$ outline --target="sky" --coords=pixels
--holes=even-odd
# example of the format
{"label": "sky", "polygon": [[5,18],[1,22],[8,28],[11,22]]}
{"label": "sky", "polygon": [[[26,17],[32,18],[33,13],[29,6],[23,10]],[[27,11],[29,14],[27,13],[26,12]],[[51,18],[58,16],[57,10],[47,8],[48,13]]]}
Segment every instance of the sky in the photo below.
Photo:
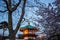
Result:
{"label": "sky", "polygon": [[[26,13],[29,16],[27,19],[31,18],[32,15],[34,14],[30,10],[33,10],[33,9],[30,8],[30,9],[28,8],[29,10],[26,10],[27,12]],[[48,5],[48,3],[52,3],[54,0],[40,0],[42,3],[45,3],[46,5]],[[6,14],[3,17],[1,17],[1,15],[3,15],[3,14],[0,14],[0,22],[6,20],[7,21],[7,14]],[[3,30],[2,29],[0,29],[0,34],[3,35],[2,33],[3,33]],[[5,31],[5,36],[8,35],[8,31]],[[22,33],[20,31],[18,31],[17,35]],[[34,10],[38,10],[35,7]],[[28,23],[26,22],[26,24]],[[36,17],[36,16],[33,16]],[[16,19],[13,17],[13,18]],[[14,14],[14,15],[16,15]],[[2,18],[4,18],[2,19]],[[29,14],[28,14],[29,13]],[[18,14],[17,14],[18,15]],[[17,17],[17,16],[16,16]],[[19,17],[18,17],[19,18]],[[18,19],[17,20],[18,20]],[[17,21],[16,21],[17,22]],[[14,22],[15,23],[15,22]],[[31,24],[32,25],[32,24]],[[16,25],[15,25],[16,26]],[[15,28],[15,27],[14,27]],[[7,29],[8,30],[8,29]]]}
{"label": "sky", "polygon": [[46,4],[47,6],[49,2],[50,3],[54,2],[54,0],[53,0],[39,0],[42,2]]}

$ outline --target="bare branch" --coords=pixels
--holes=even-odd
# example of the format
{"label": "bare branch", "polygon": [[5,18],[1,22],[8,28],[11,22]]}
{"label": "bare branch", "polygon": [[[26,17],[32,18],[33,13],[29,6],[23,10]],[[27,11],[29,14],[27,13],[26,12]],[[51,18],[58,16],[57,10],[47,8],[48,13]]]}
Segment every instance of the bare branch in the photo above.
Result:
{"label": "bare branch", "polygon": [[1,13],[3,13],[7,11],[7,10],[2,11],[4,10],[0,10]]}
{"label": "bare branch", "polygon": [[15,30],[15,34],[16,34],[20,26],[25,13],[25,10],[26,0],[24,0],[23,6],[22,9],[22,13],[20,18],[18,22]]}
{"label": "bare branch", "polygon": [[6,4],[7,7],[8,5],[8,4],[7,0],[3,0]]}
{"label": "bare branch", "polygon": [[12,11],[15,11],[21,2],[21,0],[19,0],[19,2],[15,5],[14,6],[12,9]]}
{"label": "bare branch", "polygon": [[11,0],[6,1],[8,0],[3,0],[6,4],[7,9],[8,11],[12,11],[11,8]]}

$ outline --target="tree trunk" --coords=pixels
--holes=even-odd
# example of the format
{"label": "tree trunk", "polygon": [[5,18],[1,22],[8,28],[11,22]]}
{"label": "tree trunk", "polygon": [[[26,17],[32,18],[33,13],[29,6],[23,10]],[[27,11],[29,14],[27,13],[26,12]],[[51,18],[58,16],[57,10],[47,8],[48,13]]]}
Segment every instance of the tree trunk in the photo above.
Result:
{"label": "tree trunk", "polygon": [[13,34],[9,36],[9,40],[15,40],[15,34],[14,36]]}
{"label": "tree trunk", "polygon": [[15,38],[11,39],[8,40],[15,40]]}
{"label": "tree trunk", "polygon": [[12,12],[9,11],[8,14],[8,23],[9,35],[9,40],[15,40],[15,35],[13,30],[12,21]]}
{"label": "tree trunk", "polygon": [[12,31],[13,32],[9,33],[9,40],[15,40],[16,36],[15,38],[15,33]]}

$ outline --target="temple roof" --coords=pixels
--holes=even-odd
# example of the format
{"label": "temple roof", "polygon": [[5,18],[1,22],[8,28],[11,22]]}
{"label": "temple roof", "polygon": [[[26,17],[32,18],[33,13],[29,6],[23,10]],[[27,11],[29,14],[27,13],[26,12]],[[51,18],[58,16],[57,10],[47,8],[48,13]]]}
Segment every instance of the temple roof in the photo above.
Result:
{"label": "temple roof", "polygon": [[38,28],[34,26],[32,26],[31,27],[30,22],[27,23],[29,24],[25,26],[20,28],[20,31],[22,31],[26,29],[32,30],[36,30],[37,32]]}
{"label": "temple roof", "polygon": [[24,28],[22,29],[27,28],[29,29],[36,28],[36,27],[30,25],[26,25],[26,26],[20,28]]}

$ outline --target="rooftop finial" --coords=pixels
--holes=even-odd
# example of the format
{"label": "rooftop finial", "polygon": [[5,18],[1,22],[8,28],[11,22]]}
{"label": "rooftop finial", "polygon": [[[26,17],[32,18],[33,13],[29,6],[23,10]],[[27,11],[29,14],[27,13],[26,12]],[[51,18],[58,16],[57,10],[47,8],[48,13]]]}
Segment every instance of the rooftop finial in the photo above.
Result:
{"label": "rooftop finial", "polygon": [[30,22],[27,23],[30,25]]}
{"label": "rooftop finial", "polygon": [[30,21],[28,21],[28,25],[30,25]]}

